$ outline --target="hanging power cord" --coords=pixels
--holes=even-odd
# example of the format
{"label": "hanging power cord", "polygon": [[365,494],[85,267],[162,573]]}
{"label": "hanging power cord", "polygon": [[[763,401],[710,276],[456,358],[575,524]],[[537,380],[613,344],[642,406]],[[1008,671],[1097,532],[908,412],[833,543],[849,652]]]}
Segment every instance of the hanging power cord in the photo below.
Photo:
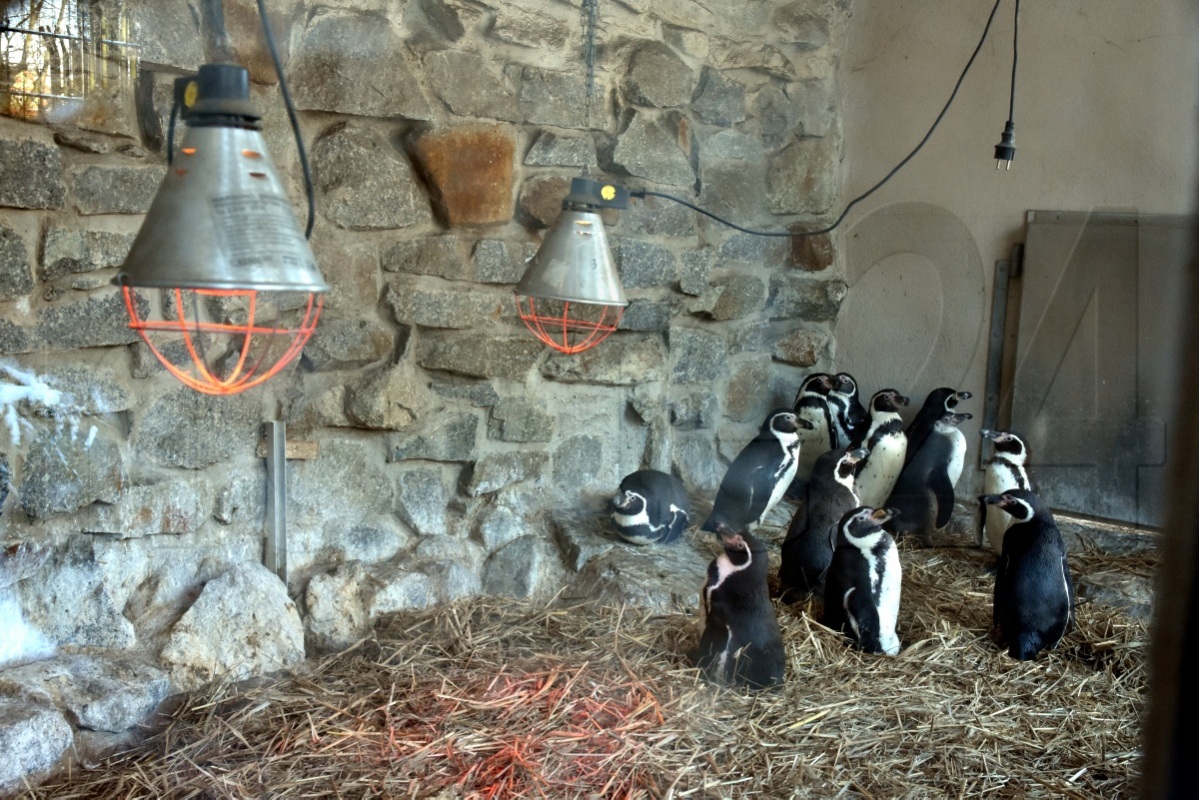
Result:
{"label": "hanging power cord", "polygon": [[1016,81],[1018,54],[1018,22],[1020,6],[1020,0],[1015,0],[1012,69],[1009,108],[1009,114],[1001,138],[1001,142],[995,146],[994,151],[997,170],[1004,164],[1009,171],[1011,163],[1015,156],[1016,148],[1014,144],[1014,112],[1016,89]]}
{"label": "hanging power cord", "polygon": [[[742,227],[676,196],[644,189],[630,190],[629,196],[638,198],[657,197],[676,202],[738,231],[754,235],[780,237],[813,236],[831,232],[841,224],[853,208],[883,186],[919,152],[930,138],[949,109],[982,47],[985,42],[997,11],[1002,0],[996,0],[986,22],[979,41],[959,77],[948,99],[924,136],[910,153],[906,156],[879,181],[863,193],[851,200],[832,224],[818,230],[789,232],[761,231]],[[1015,65],[1013,60],[1013,89],[1012,104],[1014,107],[1014,87]],[[1013,127],[1009,119],[1008,131]],[[1006,133],[1005,140],[1010,140]]]}
{"label": "hanging power cord", "polygon": [[257,5],[265,38],[279,82],[280,90],[295,138],[304,180],[307,203],[307,222],[305,230],[305,238],[310,239],[314,225],[315,205],[313,184],[310,167],[303,141],[295,108],[286,81],[272,30],[267,17],[264,0],[257,0]]}

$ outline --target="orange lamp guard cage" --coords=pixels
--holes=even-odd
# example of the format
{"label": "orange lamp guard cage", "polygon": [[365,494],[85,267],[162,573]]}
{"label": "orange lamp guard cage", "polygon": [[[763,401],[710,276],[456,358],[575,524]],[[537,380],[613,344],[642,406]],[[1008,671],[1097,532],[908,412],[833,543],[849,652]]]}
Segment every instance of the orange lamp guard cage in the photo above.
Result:
{"label": "orange lamp guard cage", "polygon": [[543,343],[564,354],[575,354],[596,346],[617,329],[624,310],[624,306],[565,301],[516,295],[517,312],[519,316],[529,330]]}
{"label": "orange lamp guard cage", "polygon": [[[258,309],[258,290],[241,290],[190,289],[199,297],[244,298],[247,304],[246,324],[206,321],[186,316],[182,288],[168,289],[173,295],[178,319],[146,320],[139,313],[133,287],[125,285],[122,290],[132,329],[137,332],[156,357],[173,376],[192,389],[209,395],[230,395],[239,393],[267,381],[299,355],[315,328],[323,303],[322,295],[309,293],[298,325],[294,328],[256,324],[255,314]],[[242,337],[232,368],[221,378],[206,362],[205,347],[200,337],[207,334],[225,335],[232,339]],[[183,366],[174,363],[151,337],[152,333],[178,337],[183,343],[192,363]],[[283,340],[289,340],[278,360],[266,361],[272,350]],[[258,344],[261,350],[251,362],[252,344]]]}

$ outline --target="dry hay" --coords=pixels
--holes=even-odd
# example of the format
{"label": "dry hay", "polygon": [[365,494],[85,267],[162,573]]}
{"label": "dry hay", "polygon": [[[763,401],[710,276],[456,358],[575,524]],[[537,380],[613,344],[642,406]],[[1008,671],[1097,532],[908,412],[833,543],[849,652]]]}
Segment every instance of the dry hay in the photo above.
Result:
{"label": "dry hay", "polygon": [[[704,685],[682,655],[698,636],[694,617],[585,607],[545,608],[491,597],[387,619],[374,638],[318,663],[304,674],[191,696],[145,747],[31,792],[30,797],[80,798],[371,797],[493,798],[724,797],[1128,797],[1136,791],[1140,720],[1144,709],[1146,626],[1120,612],[1081,604],[1078,625],[1058,649],[1023,664],[1003,655],[988,639],[991,577],[983,572],[990,558],[978,550],[941,548],[903,551],[904,579],[900,631],[905,647],[898,659],[864,655],[848,649],[838,635],[814,622],[811,603],[779,611],[789,657],[787,683],[781,691],[754,695]],[[1073,568],[1150,570],[1147,560],[1081,554]]]}

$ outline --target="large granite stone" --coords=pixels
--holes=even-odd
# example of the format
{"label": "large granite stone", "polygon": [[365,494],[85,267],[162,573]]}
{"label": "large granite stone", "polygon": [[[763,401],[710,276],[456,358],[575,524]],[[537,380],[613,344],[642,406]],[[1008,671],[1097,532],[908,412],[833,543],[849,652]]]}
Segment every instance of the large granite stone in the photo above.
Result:
{"label": "large granite stone", "polygon": [[124,466],[118,446],[106,437],[97,435],[91,442],[65,428],[43,431],[31,444],[25,458],[23,470],[24,478],[19,489],[22,509],[32,518],[41,519],[57,514],[73,512],[96,501],[113,502],[119,497],[125,478]]}
{"label": "large granite stone", "polygon": [[575,572],[580,571],[592,560],[605,554],[622,542],[614,533],[606,515],[597,514],[592,508],[582,509],[555,509],[550,513],[554,538],[568,567]]}
{"label": "large granite stone", "polygon": [[[56,304],[42,309],[38,314],[36,335],[44,346],[54,350],[69,350],[93,347],[103,347],[129,344],[139,340],[137,334],[129,328],[129,317],[122,297],[119,292],[108,290],[71,303]],[[148,307],[143,301],[139,305],[139,313],[148,313]]]}
{"label": "large granite stone", "polygon": [[521,186],[518,204],[522,216],[537,229],[550,227],[561,214],[563,199],[570,193],[570,179],[561,175],[544,174],[532,176],[525,180]]}
{"label": "large granite stone", "polygon": [[677,474],[688,488],[693,491],[712,492],[719,486],[726,469],[719,459],[711,439],[699,432],[680,433],[675,438],[675,446],[672,456],[671,471]]}
{"label": "large granite stone", "polygon": [[18,232],[0,224],[0,299],[11,299],[27,295],[33,290],[33,279],[26,244]]}
{"label": "large granite stone", "polygon": [[[489,70],[487,60],[477,53],[453,50],[436,50],[425,57],[426,78],[434,95],[458,116],[514,122],[520,121],[521,113],[516,92],[506,77],[498,77]],[[470,75],[470,80],[462,80],[465,75]]]}
{"label": "large granite stone", "polygon": [[554,556],[547,544],[538,537],[524,536],[509,542],[490,556],[483,568],[482,589],[484,593],[523,599],[538,597],[548,593],[550,589],[550,579],[555,573],[553,566]]}
{"label": "large granite stone", "polygon": [[526,154],[523,163],[528,166],[593,167],[597,166],[596,145],[590,136],[563,135],[550,131],[542,131],[538,136]]}
{"label": "large granite stone", "polygon": [[669,333],[670,356],[673,363],[671,376],[672,382],[680,384],[699,383],[717,379],[723,374],[727,352],[727,346],[722,336],[714,331],[695,328],[673,327]]}
{"label": "large granite stone", "polygon": [[761,139],[736,129],[727,129],[716,132],[702,141],[701,155],[706,163],[716,159],[739,161],[762,161],[764,154],[763,143]]}
{"label": "large granite stone", "polygon": [[613,255],[620,275],[622,286],[628,289],[667,287],[677,279],[677,263],[676,258],[670,249],[660,245],[633,238],[613,238],[612,243]]}
{"label": "large granite stone", "polygon": [[428,419],[396,434],[389,442],[387,460],[393,462],[408,460],[465,461],[474,458],[478,431],[478,417],[471,412],[451,413],[442,412],[430,415]]}
{"label": "large granite stone", "polygon": [[665,358],[665,354],[660,337],[648,335],[621,334],[611,336],[600,346],[572,356],[551,353],[542,366],[541,374],[556,381],[571,383],[589,383],[618,386],[635,385],[644,381],[654,380],[662,376]]}
{"label": "large granite stone", "polygon": [[318,8],[310,17],[293,59],[290,78],[297,107],[304,110],[325,111],[368,117],[400,117],[428,121],[433,115],[431,107],[422,94],[400,33],[383,14]]}
{"label": "large granite stone", "polygon": [[[588,127],[587,115],[586,80],[584,71],[552,71],[530,66],[513,66],[506,68],[509,79],[519,82],[519,103],[524,122],[537,125],[582,129]],[[596,114],[602,113],[603,102],[602,96],[594,99]]]}
{"label": "large granite stone", "polygon": [[719,321],[739,319],[756,313],[764,308],[767,297],[767,286],[761,279],[753,275],[743,274],[735,274],[714,281],[713,290],[718,293],[708,311],[712,319]]}
{"label": "large granite stone", "polygon": [[698,607],[699,591],[706,577],[709,558],[702,554],[684,538],[670,545],[642,548],[618,544],[606,553],[590,560],[563,594],[563,601],[590,600],[601,605],[615,607],[629,606],[653,609],[663,613],[675,613],[694,610]]}
{"label": "large granite stone", "polygon": [[439,370],[483,378],[497,378],[520,381],[524,379],[544,350],[544,346],[531,336],[493,336],[481,339],[477,334],[452,331],[422,331],[417,344],[416,355],[418,364],[426,369]]}
{"label": "large granite stone", "polygon": [[283,669],[304,658],[304,629],[295,605],[288,597],[286,586],[262,564],[250,562],[238,566],[206,584],[195,602],[172,628],[168,641],[160,653],[160,659],[169,670],[173,687],[188,692],[215,680],[234,681]]}
{"label": "large granite stone", "polygon": [[17,700],[0,700],[0,751],[5,755],[0,760],[0,791],[16,791],[27,776],[48,770],[56,764],[73,742],[74,734],[73,729],[60,712],[47,706],[32,704]]}
{"label": "large granite stone", "polygon": [[673,426],[681,430],[694,430],[714,427],[718,420],[720,412],[720,405],[715,395],[709,390],[680,393],[673,397],[670,403],[670,421]]}
{"label": "large granite stone", "polygon": [[676,304],[668,300],[661,302],[635,298],[630,301],[621,318],[619,326],[620,330],[647,332],[658,332],[668,330],[672,320],[677,312]]}
{"label": "large granite stone", "polygon": [[205,61],[204,40],[200,30],[200,17],[195,7],[182,0],[131,0],[127,6],[134,39],[141,46],[137,56],[143,64],[154,64],[172,67],[178,70],[195,71]]}
{"label": "large granite stone", "polygon": [[370,621],[364,602],[369,576],[365,568],[360,562],[355,561],[339,566],[330,572],[320,573],[311,578],[305,590],[304,599],[305,611],[304,620],[307,644],[318,651],[339,651],[370,634]]}
{"label": "large granite stone", "polygon": [[399,565],[383,567],[372,572],[373,589],[366,602],[366,607],[369,618],[373,619],[385,614],[408,610],[425,608],[433,602],[433,594],[431,582],[428,575],[411,564],[405,563]]}
{"label": "large granite stone", "polygon": [[81,526],[84,532],[118,535],[122,539],[161,534],[188,534],[197,531],[209,515],[210,498],[206,496],[204,484],[197,481],[174,480],[148,485],[127,487],[115,503],[93,505],[83,516]]}
{"label": "large granite stone", "polygon": [[793,99],[789,97],[784,89],[774,83],[768,83],[758,90],[751,100],[751,110],[758,123],[759,135],[768,149],[776,149],[792,138],[798,129],[800,117],[797,105]]}
{"label": "large granite stone", "polygon": [[711,272],[716,262],[716,252],[714,248],[706,247],[699,250],[692,250],[684,252],[681,257],[678,270],[679,278],[679,288],[685,295],[701,296],[708,290]]}
{"label": "large granite stone", "polygon": [[439,467],[412,467],[403,469],[396,475],[396,510],[401,519],[422,536],[441,536],[447,533],[446,509],[450,496],[442,471]]}
{"label": "large granite stone", "polygon": [[358,426],[374,430],[400,430],[413,423],[423,408],[425,399],[423,392],[409,371],[395,367],[385,367],[356,374],[345,386],[345,412],[349,421]]}
{"label": "large granite stone", "polygon": [[705,123],[725,127],[744,121],[746,117],[745,106],[745,89],[744,85],[728,77],[724,73],[706,66],[701,75],[695,98],[691,105],[697,117]]}
{"label": "large granite stone", "polygon": [[809,326],[801,326],[788,333],[778,340],[773,349],[773,356],[780,361],[800,367],[812,367],[828,354],[831,341],[831,337],[827,329]]}
{"label": "large granite stone", "polygon": [[658,183],[676,186],[692,186],[697,179],[690,160],[693,150],[690,124],[686,117],[676,114],[665,114],[656,118],[635,110],[626,129],[618,136],[612,155],[612,162],[632,175]]}
{"label": "large granite stone", "polygon": [[450,280],[467,281],[472,280],[471,266],[466,254],[466,241],[454,236],[426,236],[416,240],[399,242],[384,251],[382,258],[383,271],[433,276]]}
{"label": "large granite stone", "polygon": [[775,214],[821,214],[830,210],[838,198],[840,186],[839,156],[835,140],[831,137],[816,139],[802,139],[794,142],[768,161],[766,195],[770,211]]}
{"label": "large granite stone", "polygon": [[241,523],[249,525],[261,525],[265,518],[267,481],[264,468],[260,467],[251,473],[238,473],[233,475],[228,482],[217,494],[213,517],[223,525]]}
{"label": "large granite stone", "polygon": [[626,97],[632,104],[658,108],[686,106],[691,100],[696,81],[693,71],[669,46],[661,42],[648,42],[639,46],[633,53],[625,76],[624,87]]}
{"label": "large granite stone", "polygon": [[841,280],[818,280],[801,276],[784,276],[776,275],[771,278],[769,309],[771,319],[792,319],[809,321],[830,320],[835,318],[847,291],[847,285]]}
{"label": "large granite stone", "polygon": [[28,139],[0,139],[0,207],[31,209],[55,209],[63,207],[66,194],[60,150],[53,145]]}
{"label": "large granite stone", "polygon": [[800,2],[780,6],[774,13],[772,21],[776,29],[783,38],[802,52],[806,52],[824,47],[829,42],[830,28],[828,19],[808,10],[808,5]]}
{"label": "large granite stone", "polygon": [[554,426],[554,417],[545,412],[541,404],[522,398],[516,397],[500,400],[491,410],[488,426],[489,437],[496,440],[512,442],[548,442],[553,438]]}
{"label": "large granite stone", "polygon": [[[313,179],[320,194],[317,204],[327,218],[339,227],[354,230],[397,229],[431,221],[431,213],[427,200],[407,161],[390,142],[372,129],[352,123],[338,123],[324,133],[312,148]],[[362,94],[360,86],[354,94]]]}
{"label": "large granite stone", "polygon": [[810,236],[797,236],[792,239],[792,247],[790,257],[790,264],[806,271],[813,272],[823,271],[833,265],[836,259],[836,246],[832,233]]}
{"label": "large granite stone", "polygon": [[414,140],[414,151],[431,186],[434,200],[443,219],[452,226],[491,225],[509,221],[513,214],[515,135],[510,127],[495,125],[470,125],[426,134]]}
{"label": "large granite stone", "polygon": [[378,361],[391,354],[394,344],[390,330],[375,320],[362,318],[335,318],[322,318],[304,348],[302,357],[304,365],[313,370],[356,369]]}
{"label": "large granite stone", "polygon": [[555,485],[573,491],[595,484],[597,474],[604,468],[603,443],[597,436],[577,435],[565,439],[556,446],[553,452],[553,469],[552,476]]}
{"label": "large granite stone", "polygon": [[398,323],[433,328],[446,328],[455,329],[470,328],[499,318],[502,304],[511,301],[509,297],[496,294],[477,288],[435,288],[410,282],[394,281],[388,285],[385,299]]}
{"label": "large granite stone", "polygon": [[646,197],[645,199],[631,203],[629,208],[620,212],[620,230],[629,236],[664,236],[676,238],[690,238],[696,235],[696,213],[686,207],[675,202],[655,197]]}
{"label": "large granite stone", "polygon": [[515,4],[499,4],[495,22],[487,33],[492,37],[501,41],[538,50],[554,50],[561,49],[575,33],[575,28],[569,28],[556,17],[521,7]]}
{"label": "large granite stone", "polygon": [[165,175],[165,169],[157,166],[120,166],[87,164],[74,167],[70,172],[76,208],[83,215],[108,214],[143,214],[147,211]]}
{"label": "large granite stone", "polygon": [[[262,417],[259,399],[248,395],[216,396],[202,394],[181,387],[156,398],[134,426],[133,438],[137,453],[161,465],[189,469],[200,469],[230,458],[236,453],[250,453],[255,449]],[[188,424],[180,426],[180,420],[187,420]]]}
{"label": "large granite stone", "polygon": [[549,458],[546,453],[525,451],[515,452],[495,453],[483,456],[474,464],[464,487],[467,494],[472,497],[493,493],[517,483],[541,477],[545,472]]}
{"label": "large granite stone", "polygon": [[38,339],[36,333],[36,329],[21,327],[6,320],[0,319],[0,355],[9,355],[32,352],[38,347]]}
{"label": "large granite stone", "polygon": [[37,275],[43,280],[53,280],[66,275],[84,273],[119,266],[124,262],[134,238],[133,234],[96,230],[79,230],[53,225],[47,232],[42,247],[41,264]]}
{"label": "large granite stone", "polygon": [[480,283],[503,284],[515,284],[522,278],[527,267],[527,262],[536,254],[537,246],[530,242],[515,242],[491,239],[483,239],[476,244],[471,261],[474,268],[474,279]]}
{"label": "large granite stone", "polygon": [[737,364],[731,372],[725,403],[725,412],[728,417],[738,422],[760,421],[770,410],[772,397],[763,388],[770,386],[771,368],[769,357],[762,356],[753,360]]}

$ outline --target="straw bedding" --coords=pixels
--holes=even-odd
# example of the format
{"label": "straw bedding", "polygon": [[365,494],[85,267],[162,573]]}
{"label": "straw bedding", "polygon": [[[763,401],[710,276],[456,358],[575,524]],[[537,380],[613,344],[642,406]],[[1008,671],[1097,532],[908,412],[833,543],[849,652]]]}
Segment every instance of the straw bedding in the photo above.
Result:
{"label": "straw bedding", "polygon": [[[989,639],[992,578],[983,571],[991,558],[972,548],[905,549],[900,633],[905,648],[898,658],[863,655],[847,648],[840,636],[818,624],[817,601],[778,610],[790,661],[785,688],[756,695],[707,686],[683,656],[699,635],[694,616],[589,607],[544,607],[490,597],[385,619],[373,638],[292,675],[190,696],[142,747],[29,792],[31,797],[315,798],[320,797],[522,798],[925,797],[1129,797],[1136,791],[1140,720],[1145,709],[1146,625],[1124,613],[1081,603],[1077,627],[1058,648],[1024,664],[1003,655]],[[1120,569],[1146,574],[1153,566],[1144,556],[1071,555],[1074,572]]]}

